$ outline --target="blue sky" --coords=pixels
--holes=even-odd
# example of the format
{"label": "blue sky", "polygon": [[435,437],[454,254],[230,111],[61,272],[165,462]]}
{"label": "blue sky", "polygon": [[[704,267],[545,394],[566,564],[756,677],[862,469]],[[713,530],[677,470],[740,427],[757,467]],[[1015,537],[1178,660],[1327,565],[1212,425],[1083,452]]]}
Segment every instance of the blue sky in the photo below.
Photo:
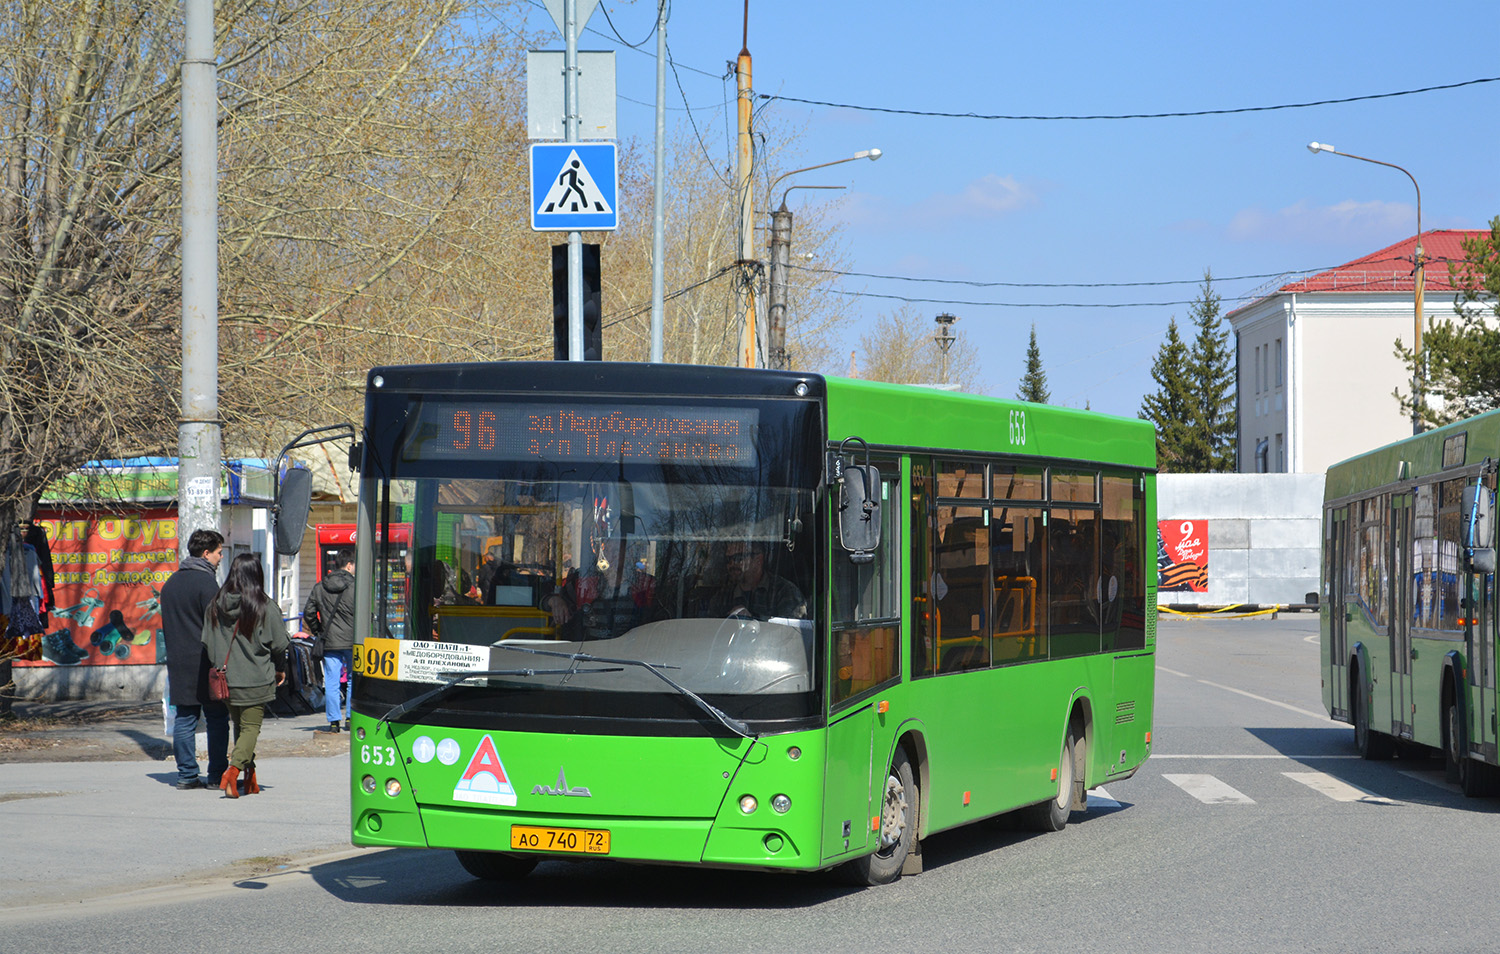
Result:
{"label": "blue sky", "polygon": [[[1347,104],[1180,118],[1100,120],[985,120],[904,115],[775,100],[757,107],[803,132],[787,168],[824,162],[877,146],[884,157],[803,174],[793,182],[848,186],[845,192],[794,191],[789,207],[838,199],[851,271],[964,282],[1065,283],[1183,282],[1152,287],[1011,289],[845,276],[840,287],[867,295],[855,307],[864,322],[901,304],[875,295],[952,301],[914,304],[926,316],[952,311],[976,352],[987,392],[1010,397],[1020,381],[1029,331],[1034,322],[1054,403],[1134,416],[1152,384],[1149,369],[1172,315],[1183,325],[1203,271],[1211,267],[1226,313],[1276,275],[1335,266],[1410,236],[1416,229],[1415,191],[1397,170],[1306,150],[1312,140],[1406,167],[1421,185],[1423,228],[1480,228],[1500,212],[1500,82]],[[758,95],[925,112],[1053,116],[1207,111],[1368,96],[1499,76],[1500,7],[1491,0],[1436,3],[1198,2],[1034,4],[750,1],[749,40]],[[677,75],[668,77],[668,126],[693,116],[713,152],[728,157],[724,110],[733,108],[733,78],[724,72],[741,47],[743,0],[673,2],[667,36]],[[654,38],[637,52],[616,41],[603,12],[593,14],[580,48],[617,49],[619,137],[651,145],[655,91]],[[655,2],[604,2],[615,27],[633,44],[648,36],[655,18]],[[539,2],[529,26],[556,32]]]}

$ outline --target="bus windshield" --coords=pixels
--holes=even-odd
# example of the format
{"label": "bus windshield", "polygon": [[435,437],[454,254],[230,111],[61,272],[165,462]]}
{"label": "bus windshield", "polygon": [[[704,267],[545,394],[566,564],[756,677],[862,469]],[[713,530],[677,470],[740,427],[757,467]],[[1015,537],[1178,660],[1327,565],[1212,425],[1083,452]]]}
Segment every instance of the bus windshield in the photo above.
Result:
{"label": "bus windshield", "polygon": [[[649,460],[618,449],[552,461],[504,451],[466,456],[443,453],[441,432],[408,426],[389,455],[391,475],[368,474],[362,497],[374,511],[374,641],[397,640],[403,664],[385,677],[358,680],[355,702],[380,715],[466,670],[490,673],[458,684],[413,715],[426,723],[467,724],[506,715],[537,729],[595,718],[603,731],[631,731],[624,722],[682,723],[670,734],[704,722],[703,712],[681,690],[697,694],[737,720],[802,721],[819,712],[814,617],[815,490],[822,466],[812,404],[712,412],[745,423],[735,461]],[[491,419],[473,404],[429,403],[409,416],[418,420]],[[556,652],[647,662],[669,679],[641,666],[571,665]],[[390,526],[410,526],[409,542],[394,544]],[[503,426],[508,409],[495,405]],[[405,663],[427,655],[432,664]]]}

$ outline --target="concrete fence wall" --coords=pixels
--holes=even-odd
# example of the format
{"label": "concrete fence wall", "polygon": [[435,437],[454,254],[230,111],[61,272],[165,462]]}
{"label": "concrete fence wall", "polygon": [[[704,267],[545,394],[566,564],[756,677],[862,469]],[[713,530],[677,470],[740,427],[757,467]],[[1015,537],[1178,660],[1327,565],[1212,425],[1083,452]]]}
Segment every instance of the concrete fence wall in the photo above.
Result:
{"label": "concrete fence wall", "polygon": [[1206,520],[1208,529],[1208,592],[1200,593],[1174,591],[1158,594],[1162,605],[1301,604],[1320,589],[1321,508],[1324,482],[1323,474],[1163,474],[1158,477],[1158,520]]}

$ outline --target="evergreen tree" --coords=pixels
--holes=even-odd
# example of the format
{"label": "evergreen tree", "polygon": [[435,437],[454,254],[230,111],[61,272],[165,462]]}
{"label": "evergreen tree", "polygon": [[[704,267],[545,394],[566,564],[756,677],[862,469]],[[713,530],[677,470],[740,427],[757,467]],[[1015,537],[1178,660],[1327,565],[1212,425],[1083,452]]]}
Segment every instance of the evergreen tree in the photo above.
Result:
{"label": "evergreen tree", "polygon": [[1206,270],[1199,294],[1192,307],[1191,316],[1197,330],[1190,352],[1188,368],[1197,399],[1197,428],[1205,457],[1192,462],[1191,472],[1234,472],[1237,464],[1236,429],[1236,369],[1229,331],[1223,324],[1220,315],[1221,298],[1213,292],[1210,272]]}
{"label": "evergreen tree", "polygon": [[[1441,426],[1500,406],[1500,271],[1500,217],[1492,218],[1488,230],[1462,242],[1464,260],[1448,263],[1450,282],[1459,292],[1454,301],[1455,318],[1430,320],[1424,334],[1421,357],[1425,370],[1420,416],[1425,427]],[[1407,366],[1409,388],[1415,356],[1398,338],[1395,353]],[[1413,396],[1397,388],[1394,395],[1406,414],[1413,412]]]}
{"label": "evergreen tree", "polygon": [[1050,393],[1046,384],[1046,375],[1043,369],[1036,334],[1034,322],[1030,334],[1030,339],[1026,359],[1026,368],[1016,395],[1018,400],[1044,404],[1050,401]]}
{"label": "evergreen tree", "polygon": [[1139,416],[1156,424],[1157,461],[1159,470],[1163,472],[1192,472],[1191,462],[1203,456],[1197,445],[1195,420],[1198,416],[1197,400],[1192,381],[1189,350],[1182,340],[1173,316],[1169,321],[1166,339],[1153,362],[1151,374],[1158,387],[1157,392],[1144,397]]}

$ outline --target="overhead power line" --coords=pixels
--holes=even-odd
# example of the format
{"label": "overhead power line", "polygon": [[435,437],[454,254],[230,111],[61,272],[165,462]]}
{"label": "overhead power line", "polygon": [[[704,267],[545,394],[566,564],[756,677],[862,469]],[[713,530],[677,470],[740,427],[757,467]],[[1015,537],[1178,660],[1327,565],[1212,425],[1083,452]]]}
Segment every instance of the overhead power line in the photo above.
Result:
{"label": "overhead power line", "polygon": [[759,98],[834,108],[902,115],[994,121],[1002,120],[1021,121],[1068,121],[1153,119],[1197,117],[1307,108],[1392,98],[1453,89],[1488,83],[1500,82],[1500,77],[1489,77],[1454,83],[1390,92],[1296,103],[1199,110],[1149,113],[1057,115],[991,114],[922,110],[832,102],[772,94],[759,94]]}

